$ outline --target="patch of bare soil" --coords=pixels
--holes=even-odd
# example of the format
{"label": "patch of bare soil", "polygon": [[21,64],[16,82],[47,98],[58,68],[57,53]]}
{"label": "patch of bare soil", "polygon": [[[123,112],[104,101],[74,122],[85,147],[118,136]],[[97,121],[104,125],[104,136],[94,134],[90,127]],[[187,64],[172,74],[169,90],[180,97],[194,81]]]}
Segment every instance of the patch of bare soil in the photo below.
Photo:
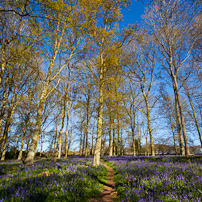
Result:
{"label": "patch of bare soil", "polygon": [[89,202],[114,202],[117,197],[117,192],[115,190],[115,185],[113,181],[114,176],[114,172],[112,168],[106,165],[106,163],[102,160],[101,160],[106,168],[107,168],[108,172],[108,177],[107,182],[104,187],[102,192],[100,194],[99,199],[90,199]]}

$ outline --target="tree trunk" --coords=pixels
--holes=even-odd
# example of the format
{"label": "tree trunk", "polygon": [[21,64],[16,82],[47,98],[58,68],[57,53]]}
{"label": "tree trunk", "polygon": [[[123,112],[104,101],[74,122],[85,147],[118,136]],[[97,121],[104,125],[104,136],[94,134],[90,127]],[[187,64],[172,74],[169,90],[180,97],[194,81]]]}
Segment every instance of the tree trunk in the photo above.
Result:
{"label": "tree trunk", "polygon": [[123,132],[121,128],[121,155],[124,155],[124,151],[123,140]]}
{"label": "tree trunk", "polygon": [[94,128],[93,126],[92,139],[91,151],[91,155],[95,154],[94,153],[94,146],[93,142],[94,138]]}
{"label": "tree trunk", "polygon": [[183,134],[185,146],[185,155],[189,155],[190,154],[187,140],[186,131],[184,118],[182,109],[181,102],[180,98],[179,93],[177,82],[176,75],[172,74],[172,76],[174,87],[174,91],[177,103],[175,103],[179,106],[179,110],[181,119],[181,123],[183,131]]}
{"label": "tree trunk", "polygon": [[58,158],[61,158],[61,154],[62,142],[62,134],[64,126],[65,114],[65,103],[64,103],[62,111],[62,117],[61,124],[61,128],[59,133],[58,142],[59,147]]}
{"label": "tree trunk", "polygon": [[[80,131],[81,135],[80,133],[81,137],[80,138],[80,148],[79,155],[82,156],[82,144],[83,136],[82,138],[83,130],[83,126],[81,122]],[[82,120],[81,119],[81,121],[82,121]]]}
{"label": "tree trunk", "polygon": [[113,154],[113,137],[112,139],[113,131],[113,126],[111,118],[110,119],[110,125],[109,138],[109,156],[112,156]]}
{"label": "tree trunk", "polygon": [[71,143],[71,134],[72,136],[71,132],[70,135],[68,143],[67,156],[68,154],[70,149]]}
{"label": "tree trunk", "polygon": [[147,115],[148,128],[150,137],[150,141],[151,153],[152,156],[155,156],[154,146],[153,141],[153,137],[151,128],[150,117],[150,113],[148,100],[144,92],[143,93],[146,105]]}
{"label": "tree trunk", "polygon": [[[6,87],[8,84],[9,80],[9,76],[7,76],[6,80],[5,84],[6,82],[3,92],[4,92],[3,94],[3,98],[1,102],[0,117],[0,134],[2,134],[2,123],[5,112],[6,106],[8,99],[9,96],[12,90],[12,84],[9,84],[9,88],[8,93],[6,89],[7,89]],[[0,150],[1,152],[1,148],[2,148],[0,145]]]}
{"label": "tree trunk", "polygon": [[40,157],[41,157],[43,146],[43,136],[41,131],[41,146]]}
{"label": "tree trunk", "polygon": [[89,121],[89,115],[90,101],[88,97],[87,104],[87,117],[86,132],[86,140],[85,153],[85,157],[89,156],[88,155],[88,135]]}
{"label": "tree trunk", "polygon": [[176,97],[175,95],[175,105],[176,115],[177,127],[178,135],[180,150],[180,155],[184,156],[185,154],[183,139],[182,133],[181,122],[180,116],[179,113],[179,109]]}
{"label": "tree trunk", "polygon": [[27,138],[27,142],[26,155],[28,152],[30,142],[30,138],[31,137]]}
{"label": "tree trunk", "polygon": [[22,151],[24,143],[24,141],[27,129],[27,125],[28,121],[27,120],[29,119],[26,119],[25,128],[24,128],[22,140],[21,147],[18,157],[17,161],[18,160],[21,160],[22,156]]}
{"label": "tree trunk", "polygon": [[202,148],[202,140],[200,131],[198,121],[197,120],[195,111],[193,103],[189,92],[188,86],[186,86],[186,94],[189,100],[192,110],[192,111],[194,118],[195,124],[198,132],[199,138],[201,145]]}
{"label": "tree trunk", "polygon": [[[113,126],[113,154],[114,156],[116,155],[116,140],[115,140],[115,130]],[[114,125],[113,125],[114,126]]]}
{"label": "tree trunk", "polygon": [[65,145],[66,143],[65,148],[65,158],[67,158],[68,152],[68,137],[69,123],[69,115],[67,111],[67,117],[66,130],[65,136],[66,135]]}
{"label": "tree trunk", "polygon": [[117,127],[118,139],[117,152],[118,157],[119,156],[121,156],[121,143],[120,130],[119,119],[119,115],[118,117],[118,121],[117,119],[118,123]]}
{"label": "tree trunk", "polygon": [[1,157],[1,161],[4,161],[5,160],[5,156],[7,143],[8,135],[11,123],[12,116],[14,111],[14,108],[13,110],[9,110],[8,115],[5,126],[4,130],[3,139],[2,146],[3,144],[3,149]]}
{"label": "tree trunk", "polygon": [[35,152],[38,144],[40,129],[41,129],[42,115],[43,110],[46,97],[48,89],[48,84],[49,86],[48,82],[46,82],[41,96],[40,101],[38,108],[36,122],[34,133],[29,151],[26,160],[25,158],[25,162],[28,166],[29,165],[33,164],[34,160]]}
{"label": "tree trunk", "polygon": [[53,154],[54,154],[56,149],[57,135],[58,128],[59,124],[57,123],[55,134],[55,139],[54,143]]}
{"label": "tree trunk", "polygon": [[133,156],[136,156],[135,141],[135,133],[133,125],[132,127],[132,132],[133,142],[132,147],[133,145]]}
{"label": "tree trunk", "polygon": [[172,120],[172,118],[170,116],[171,127],[173,135],[174,147],[176,156],[178,154],[177,149],[176,143],[175,140],[175,135],[174,128]]}
{"label": "tree trunk", "polygon": [[85,151],[85,140],[86,134],[84,129],[83,139],[82,148],[82,157],[84,155]]}
{"label": "tree trunk", "polygon": [[11,99],[11,103],[13,103],[10,107],[10,109],[8,109],[8,114],[4,130],[2,145],[3,150],[2,153],[1,157],[1,161],[4,161],[5,159],[5,154],[7,142],[9,130],[10,129],[11,121],[13,115],[16,107],[17,105],[16,100],[19,90],[18,91],[16,94],[16,87],[13,93],[13,95]]}
{"label": "tree trunk", "polygon": [[148,145],[147,140],[147,136],[145,137],[146,139],[146,147],[145,156],[149,154],[148,151]]}
{"label": "tree trunk", "polygon": [[94,157],[93,162],[93,166],[97,166],[96,167],[100,165],[100,159],[101,143],[102,123],[103,107],[103,84],[104,74],[103,59],[101,54],[101,60],[100,75],[100,79],[99,96],[99,105],[98,114],[97,131],[97,137],[96,141]]}
{"label": "tree trunk", "polygon": [[1,50],[1,63],[0,78],[0,85],[1,85],[3,77],[3,75],[6,65],[6,46],[7,45],[3,44]]}

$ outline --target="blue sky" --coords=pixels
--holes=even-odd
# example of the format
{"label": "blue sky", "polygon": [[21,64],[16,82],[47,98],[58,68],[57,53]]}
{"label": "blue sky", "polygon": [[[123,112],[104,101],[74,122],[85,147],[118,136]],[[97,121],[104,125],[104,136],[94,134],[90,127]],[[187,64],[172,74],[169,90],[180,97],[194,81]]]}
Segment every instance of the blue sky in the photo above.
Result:
{"label": "blue sky", "polygon": [[142,3],[142,1],[135,2],[137,1],[133,0],[132,0],[132,4],[129,7],[124,10],[122,10],[123,20],[124,21],[120,23],[120,28],[129,24],[139,23],[141,20],[141,15],[144,14],[144,10],[146,6],[146,5]]}

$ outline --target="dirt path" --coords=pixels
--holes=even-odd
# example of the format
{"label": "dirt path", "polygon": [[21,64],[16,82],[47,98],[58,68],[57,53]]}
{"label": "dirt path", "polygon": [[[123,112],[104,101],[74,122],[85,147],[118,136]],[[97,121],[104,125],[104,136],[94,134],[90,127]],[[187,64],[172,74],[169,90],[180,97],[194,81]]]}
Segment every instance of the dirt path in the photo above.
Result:
{"label": "dirt path", "polygon": [[98,199],[90,199],[89,202],[113,202],[115,201],[113,199],[117,198],[117,192],[115,190],[115,185],[113,181],[114,173],[113,169],[111,167],[107,166],[105,162],[102,160],[101,160],[105,167],[107,168],[108,172],[107,176],[108,176],[107,182],[103,189],[103,190],[100,195],[100,198]]}

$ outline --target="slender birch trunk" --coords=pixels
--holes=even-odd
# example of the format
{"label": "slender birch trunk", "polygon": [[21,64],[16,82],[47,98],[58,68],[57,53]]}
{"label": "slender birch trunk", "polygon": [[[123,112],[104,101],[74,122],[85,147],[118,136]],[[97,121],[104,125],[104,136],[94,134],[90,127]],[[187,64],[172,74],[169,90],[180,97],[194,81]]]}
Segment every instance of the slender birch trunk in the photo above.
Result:
{"label": "slender birch trunk", "polygon": [[180,155],[184,156],[185,154],[184,145],[182,131],[181,125],[181,121],[179,113],[179,108],[177,103],[176,96],[175,97],[175,107],[176,115],[177,127],[178,135],[180,150]]}
{"label": "slender birch trunk", "polygon": [[[17,89],[15,86],[13,94],[11,98],[11,105],[8,110],[8,113],[6,122],[4,130],[3,139],[1,149],[3,149],[1,157],[1,161],[4,161],[5,160],[5,156],[7,143],[8,135],[10,128],[11,122],[15,109],[17,105],[17,96],[19,92],[19,88],[18,91]],[[17,91],[16,93],[16,89]]]}
{"label": "slender birch trunk", "polygon": [[58,154],[58,158],[61,158],[61,154],[62,144],[62,134],[64,126],[65,114],[65,104],[64,102],[62,109],[62,115],[61,124],[61,128],[59,133],[58,142],[59,150]]}
{"label": "slender birch trunk", "polygon": [[116,153],[116,145],[115,134],[114,123],[113,126],[113,154],[115,157]]}
{"label": "slender birch trunk", "polygon": [[27,138],[27,144],[26,153],[27,155],[28,151],[30,143],[30,138],[31,137]]}
{"label": "slender birch trunk", "polygon": [[84,128],[83,140],[82,145],[82,157],[84,155],[85,151],[85,139],[86,135],[85,130]]}
{"label": "slender birch trunk", "polygon": [[100,74],[99,78],[100,82],[99,91],[99,105],[98,114],[97,131],[97,137],[96,141],[94,157],[93,162],[93,166],[99,166],[100,164],[100,159],[101,143],[102,127],[102,123],[103,107],[103,90],[104,74],[103,58],[102,53],[100,59],[101,59]]}
{"label": "slender birch trunk", "polygon": [[177,149],[176,143],[175,140],[175,136],[174,127],[171,116],[170,118],[171,128],[172,129],[173,137],[174,145],[175,153],[178,154]]}
{"label": "slender birch trunk", "polygon": [[2,146],[3,144],[3,149],[1,157],[1,161],[4,161],[5,159],[6,147],[7,145],[8,135],[10,128],[12,118],[16,105],[12,108],[14,109],[9,110],[8,115],[5,126],[4,130],[3,139]]}
{"label": "slender birch trunk", "polygon": [[177,82],[176,75],[175,76],[171,70],[172,74],[172,77],[174,86],[173,86],[174,88],[175,98],[177,102],[176,105],[178,105],[179,109],[179,111],[181,119],[181,125],[183,130],[183,134],[185,146],[185,155],[190,155],[188,144],[187,139],[185,124],[183,113],[182,109],[181,102],[180,98],[179,93]]}
{"label": "slender birch trunk", "polygon": [[68,152],[68,139],[69,125],[69,115],[67,111],[67,118],[66,122],[67,120],[66,126],[66,130],[65,137],[66,135],[65,144],[65,158],[67,158]]}
{"label": "slender birch trunk", "polygon": [[7,45],[3,44],[1,50],[1,63],[0,78],[0,84],[1,86],[4,71],[6,66],[6,46]]}
{"label": "slender birch trunk", "polygon": [[185,87],[187,97],[188,97],[192,110],[192,111],[194,118],[195,124],[198,132],[199,138],[201,145],[202,148],[202,139],[199,126],[196,116],[196,115],[193,103],[189,92],[188,86]]}
{"label": "slender birch trunk", "polygon": [[57,123],[55,134],[55,137],[53,151],[53,155],[55,153],[57,140],[57,133],[59,124]]}
{"label": "slender birch trunk", "polygon": [[112,156],[113,154],[113,136],[112,138],[113,132],[113,126],[112,121],[110,116],[110,125],[109,138],[109,156]]}
{"label": "slender birch trunk", "polygon": [[[41,157],[43,146],[43,133],[41,131],[41,144],[40,157]],[[44,135],[45,135],[45,134],[44,133]]]}
{"label": "slender birch trunk", "polygon": [[[83,140],[82,134],[83,134],[83,126],[81,121],[81,126],[80,126],[80,151],[79,151],[79,155],[82,156],[82,140]],[[82,120],[81,120],[82,121]]]}
{"label": "slender birch trunk", "polygon": [[133,145],[133,156],[136,156],[135,141],[135,133],[133,125],[131,129],[132,129],[132,134],[133,142],[132,147]]}
{"label": "slender birch trunk", "polygon": [[29,119],[30,113],[30,107],[29,109],[29,113],[28,111],[27,117],[25,122],[25,126],[23,131],[23,135],[21,144],[21,148],[19,153],[18,158],[17,160],[21,160],[22,156],[22,152],[24,144],[25,134],[26,136],[27,127]]}
{"label": "slender birch trunk", "polygon": [[90,100],[88,95],[87,104],[87,115],[86,119],[87,117],[86,131],[86,138],[85,153],[85,157],[89,156],[88,155],[88,136],[89,122],[89,118],[90,104]]}
{"label": "slender birch trunk", "polygon": [[149,104],[148,99],[143,89],[143,94],[145,101],[147,113],[147,117],[148,127],[150,137],[150,141],[151,153],[152,156],[155,156],[154,145],[153,141],[153,137],[151,128],[150,113]]}

